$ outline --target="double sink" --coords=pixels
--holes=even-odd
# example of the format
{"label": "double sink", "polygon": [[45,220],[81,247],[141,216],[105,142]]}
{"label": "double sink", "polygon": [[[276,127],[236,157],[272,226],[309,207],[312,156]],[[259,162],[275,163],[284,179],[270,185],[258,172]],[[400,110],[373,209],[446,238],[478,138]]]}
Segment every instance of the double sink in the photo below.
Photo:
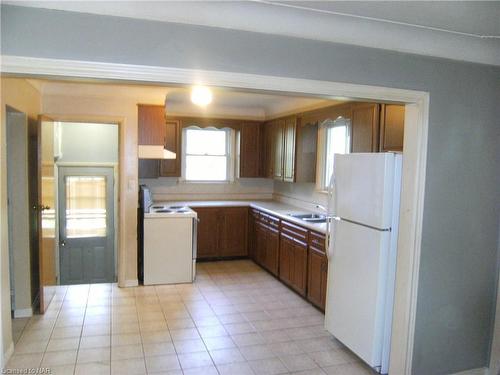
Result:
{"label": "double sink", "polygon": [[327,219],[326,215],[320,214],[316,214],[312,213],[306,214],[298,213],[296,214],[290,214],[288,215],[292,217],[303,221],[311,223],[324,223],[328,220]]}

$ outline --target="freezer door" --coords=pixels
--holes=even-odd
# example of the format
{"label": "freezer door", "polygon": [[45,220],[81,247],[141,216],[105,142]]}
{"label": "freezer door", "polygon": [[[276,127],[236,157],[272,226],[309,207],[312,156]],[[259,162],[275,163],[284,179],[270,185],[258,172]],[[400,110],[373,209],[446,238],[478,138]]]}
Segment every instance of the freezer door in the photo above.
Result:
{"label": "freezer door", "polygon": [[336,154],[334,161],[334,181],[331,205],[336,216],[378,228],[391,228],[392,200],[394,181],[394,167],[395,153],[354,153],[344,155]]}
{"label": "freezer door", "polygon": [[390,232],[380,231],[343,221],[336,221],[335,226],[334,236],[330,245],[329,253],[327,297],[325,316],[325,325],[327,330],[373,368],[381,365],[382,357],[384,330],[384,321],[386,306],[386,289],[388,269],[388,259],[390,236]]}

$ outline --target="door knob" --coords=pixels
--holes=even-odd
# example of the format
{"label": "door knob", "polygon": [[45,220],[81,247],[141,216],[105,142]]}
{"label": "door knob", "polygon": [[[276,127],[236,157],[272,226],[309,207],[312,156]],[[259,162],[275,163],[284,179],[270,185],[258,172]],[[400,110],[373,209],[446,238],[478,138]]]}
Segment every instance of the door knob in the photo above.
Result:
{"label": "door knob", "polygon": [[65,247],[65,241],[63,240],[60,241],[60,246],[63,247]]}

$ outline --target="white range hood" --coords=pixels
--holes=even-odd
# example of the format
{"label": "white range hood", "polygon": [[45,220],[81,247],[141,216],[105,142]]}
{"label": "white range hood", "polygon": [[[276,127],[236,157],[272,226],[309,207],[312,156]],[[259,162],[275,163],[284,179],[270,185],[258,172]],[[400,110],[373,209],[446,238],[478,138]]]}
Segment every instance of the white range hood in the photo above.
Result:
{"label": "white range hood", "polygon": [[161,145],[138,145],[138,159],[176,159],[176,153],[173,152],[166,149]]}

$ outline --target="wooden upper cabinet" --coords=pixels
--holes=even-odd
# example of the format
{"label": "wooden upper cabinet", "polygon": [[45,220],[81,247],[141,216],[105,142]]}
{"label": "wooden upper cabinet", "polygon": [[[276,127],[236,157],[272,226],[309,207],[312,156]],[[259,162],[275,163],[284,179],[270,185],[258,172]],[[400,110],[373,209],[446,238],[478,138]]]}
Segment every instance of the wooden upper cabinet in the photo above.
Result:
{"label": "wooden upper cabinet", "polygon": [[273,136],[272,134],[273,142],[273,150],[272,148],[273,156],[273,178],[278,179],[278,180],[283,179],[284,144],[285,128],[285,121],[283,118],[273,122]]}
{"label": "wooden upper cabinet", "polygon": [[292,116],[284,119],[284,128],[283,167],[283,180],[289,182],[294,182],[295,178],[295,174],[296,138],[297,120],[296,116]]}
{"label": "wooden upper cabinet", "polygon": [[395,151],[403,151],[404,126],[405,110],[404,105],[388,104],[382,104],[380,116],[380,152]]}
{"label": "wooden upper cabinet", "polygon": [[256,122],[254,123],[246,122],[242,124],[240,132],[240,177],[246,178],[259,177],[260,175],[260,155],[261,151],[260,134],[261,124]]}
{"label": "wooden upper cabinet", "polygon": [[165,145],[167,150],[171,151],[176,153],[176,159],[169,159],[160,161],[160,176],[165,177],[181,177],[181,130],[180,121],[178,120],[167,119],[164,123],[165,133]]}
{"label": "wooden upper cabinet", "polygon": [[296,141],[295,174],[295,182],[310,182],[314,183],[316,179],[317,150],[318,128],[318,121],[306,116],[297,121]]}
{"label": "wooden upper cabinet", "polygon": [[167,133],[166,135],[165,118],[165,107],[156,105],[148,105],[138,104],[138,145],[165,145]]}
{"label": "wooden upper cabinet", "polygon": [[351,138],[352,146],[352,152],[377,152],[379,149],[379,109],[380,105],[376,103],[356,103],[352,105],[351,118],[352,134]]}

